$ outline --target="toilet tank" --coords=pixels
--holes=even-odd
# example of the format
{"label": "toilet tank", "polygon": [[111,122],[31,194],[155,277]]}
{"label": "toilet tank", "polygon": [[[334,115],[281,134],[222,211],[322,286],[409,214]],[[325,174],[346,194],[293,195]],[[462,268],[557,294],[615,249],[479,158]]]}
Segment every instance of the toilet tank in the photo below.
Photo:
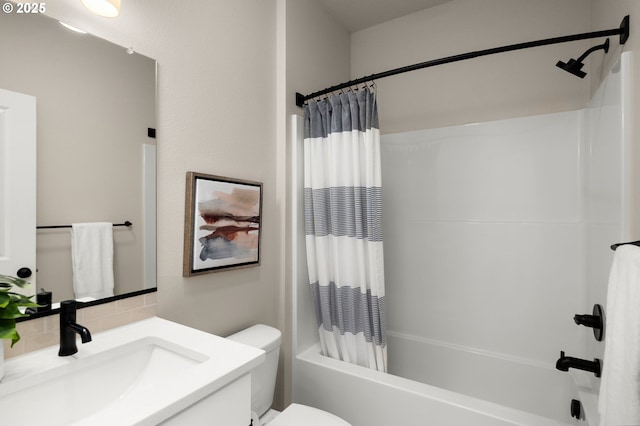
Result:
{"label": "toilet tank", "polygon": [[228,339],[264,350],[266,354],[265,362],[251,371],[252,401],[251,405],[254,412],[261,416],[272,406],[278,365],[279,351],[281,340],[281,333],[278,329],[262,324],[258,324],[227,337]]}

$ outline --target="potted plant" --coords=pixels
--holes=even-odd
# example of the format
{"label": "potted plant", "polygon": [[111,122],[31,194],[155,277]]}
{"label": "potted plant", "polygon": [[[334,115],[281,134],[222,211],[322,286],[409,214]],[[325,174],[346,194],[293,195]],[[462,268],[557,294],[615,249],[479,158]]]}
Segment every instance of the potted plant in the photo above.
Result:
{"label": "potted plant", "polygon": [[10,291],[14,286],[23,288],[30,283],[22,279],[10,276],[0,274],[0,339],[12,339],[11,347],[21,339],[16,329],[16,318],[29,316],[21,312],[20,308],[35,307],[39,306],[30,299],[32,298]]}

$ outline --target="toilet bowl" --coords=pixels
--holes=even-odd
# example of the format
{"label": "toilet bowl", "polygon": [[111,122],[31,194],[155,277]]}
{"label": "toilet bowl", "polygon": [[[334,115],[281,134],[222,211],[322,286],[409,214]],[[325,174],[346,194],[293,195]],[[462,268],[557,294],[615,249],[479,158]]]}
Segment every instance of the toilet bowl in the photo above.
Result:
{"label": "toilet bowl", "polygon": [[351,426],[348,422],[334,415],[322,410],[300,404],[292,404],[271,420],[272,415],[266,415],[273,402],[281,336],[281,331],[266,325],[258,324],[227,337],[228,339],[264,350],[266,354],[265,362],[251,372],[252,401],[251,403],[253,426],[301,426]]}
{"label": "toilet bowl", "polygon": [[294,403],[290,405],[279,415],[273,420],[266,425],[268,426],[351,426],[349,423],[338,417],[325,411],[304,405]]}

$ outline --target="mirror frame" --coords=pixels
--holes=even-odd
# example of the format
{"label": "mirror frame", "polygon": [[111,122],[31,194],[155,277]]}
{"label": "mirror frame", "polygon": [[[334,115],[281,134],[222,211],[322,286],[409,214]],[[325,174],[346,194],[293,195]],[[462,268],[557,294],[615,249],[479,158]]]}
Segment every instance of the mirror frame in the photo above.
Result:
{"label": "mirror frame", "polygon": [[[113,302],[119,300],[130,298],[150,293],[157,292],[157,287],[153,288],[145,289],[123,294],[86,302],[77,302],[77,309],[81,309]],[[61,308],[57,308],[47,311],[29,313],[27,317],[16,318],[16,322],[24,322],[33,319],[59,314]]]}
{"label": "mirror frame", "polygon": [[[152,293],[157,292],[157,263],[156,266],[156,277],[154,287],[140,289],[100,299],[83,302],[78,302],[78,309],[95,306],[103,304],[110,303],[120,300]],[[155,144],[157,147],[157,139],[155,135],[155,128],[157,124],[158,98],[158,61],[145,55],[142,55],[154,61],[154,75],[153,73],[154,82],[155,100],[152,111],[155,116],[155,123],[152,136],[148,131],[148,136],[156,140]],[[27,316],[16,319],[17,322],[23,322],[52,315],[56,315],[60,312],[60,308],[56,308],[45,311],[37,312],[29,312]],[[86,35],[102,42],[105,42],[118,47],[126,51],[128,49],[103,37],[88,33]],[[58,21],[56,18],[46,15],[41,15],[52,21]],[[33,286],[33,298],[35,299],[36,288]],[[154,231],[157,236],[157,224],[154,224]],[[140,287],[145,286],[144,281],[141,281]],[[154,210],[157,212],[157,202]],[[157,246],[155,255],[157,260]],[[157,159],[156,161],[156,169],[157,167]]]}

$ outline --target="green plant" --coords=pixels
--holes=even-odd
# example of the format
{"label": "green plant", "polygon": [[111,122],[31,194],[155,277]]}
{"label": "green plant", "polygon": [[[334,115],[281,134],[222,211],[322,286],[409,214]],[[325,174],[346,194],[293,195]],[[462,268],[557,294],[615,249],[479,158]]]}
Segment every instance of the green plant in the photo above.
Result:
{"label": "green plant", "polygon": [[11,291],[12,288],[17,287],[24,288],[29,282],[18,278],[0,274],[0,339],[11,339],[12,346],[21,339],[16,329],[16,319],[29,316],[21,312],[19,308],[38,307],[38,305],[32,301],[30,297]]}

